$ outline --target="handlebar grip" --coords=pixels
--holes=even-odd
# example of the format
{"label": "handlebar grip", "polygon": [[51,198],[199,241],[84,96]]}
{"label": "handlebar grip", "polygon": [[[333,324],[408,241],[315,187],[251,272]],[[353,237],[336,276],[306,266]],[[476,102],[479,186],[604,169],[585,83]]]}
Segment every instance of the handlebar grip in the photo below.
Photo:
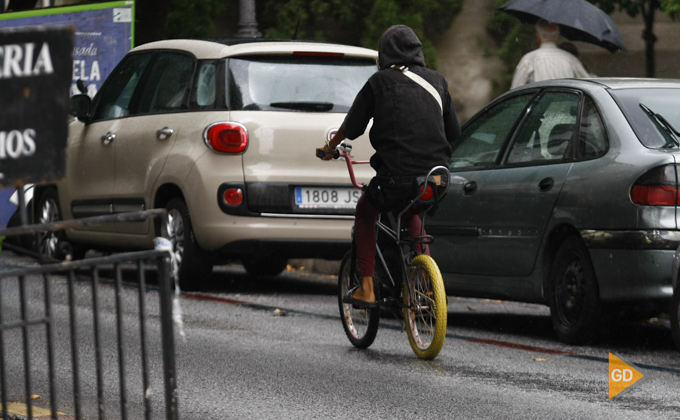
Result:
{"label": "handlebar grip", "polygon": [[[324,158],[326,155],[326,153],[322,150],[317,150],[316,153],[316,157],[320,158]],[[340,151],[336,149],[333,153],[333,159],[338,159],[340,156]]]}

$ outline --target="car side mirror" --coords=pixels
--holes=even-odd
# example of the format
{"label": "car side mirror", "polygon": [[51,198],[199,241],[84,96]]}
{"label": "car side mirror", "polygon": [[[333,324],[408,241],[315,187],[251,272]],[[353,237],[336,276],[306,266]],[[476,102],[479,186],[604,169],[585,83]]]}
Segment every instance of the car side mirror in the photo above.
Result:
{"label": "car side mirror", "polygon": [[90,113],[91,104],[92,102],[90,97],[86,94],[79,94],[71,97],[71,115],[75,117],[79,120],[85,122],[89,119]]}
{"label": "car side mirror", "polygon": [[82,79],[78,79],[76,83],[78,90],[79,88],[80,93],[84,94],[87,93],[87,87]]}

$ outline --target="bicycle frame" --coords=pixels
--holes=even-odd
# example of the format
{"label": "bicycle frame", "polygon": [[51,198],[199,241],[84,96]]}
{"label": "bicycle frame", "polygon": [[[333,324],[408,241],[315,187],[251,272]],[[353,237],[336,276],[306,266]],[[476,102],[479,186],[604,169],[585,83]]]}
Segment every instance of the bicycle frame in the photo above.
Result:
{"label": "bicycle frame", "polygon": [[[381,221],[382,215],[378,216],[376,223],[377,229],[388,237],[399,250],[401,274],[402,279],[408,272],[408,265],[418,252],[411,248],[411,242],[421,243],[421,250],[425,251],[433,239],[425,236],[425,214],[447,193],[449,186],[450,176],[447,166],[436,166],[429,171],[425,178],[425,183],[421,194],[410,201],[408,205],[396,215],[396,231]],[[447,174],[446,183],[443,192],[438,193],[433,204],[421,210],[422,216],[420,237],[406,241],[401,238],[401,221],[403,216],[421,199],[428,193],[427,184],[436,171],[443,171]],[[353,165],[371,163],[367,161],[353,161],[351,155],[352,146],[343,142],[338,147],[338,157],[345,160],[351,182],[353,186],[363,191],[367,188],[367,185],[358,183],[355,176]],[[400,290],[384,257],[383,252],[376,240],[376,263],[379,262],[391,283],[393,294],[390,301],[384,298],[384,302],[398,305],[399,310],[403,309],[403,305],[398,298]],[[385,214],[390,220],[390,213]]]}

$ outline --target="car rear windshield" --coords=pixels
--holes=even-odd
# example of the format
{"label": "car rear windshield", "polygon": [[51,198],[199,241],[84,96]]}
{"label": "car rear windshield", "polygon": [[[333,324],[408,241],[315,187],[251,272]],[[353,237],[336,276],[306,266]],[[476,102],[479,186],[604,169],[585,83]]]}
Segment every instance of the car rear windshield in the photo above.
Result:
{"label": "car rear windshield", "polygon": [[375,62],[369,59],[362,59],[320,56],[294,56],[262,56],[233,58],[229,60],[228,91],[231,110],[243,110],[325,112],[343,113],[348,111],[356,95],[376,69]]}
{"label": "car rear windshield", "polygon": [[666,88],[632,88],[630,89],[622,89],[610,90],[611,94],[620,106],[642,144],[650,148],[680,147],[680,135],[675,131],[680,131],[680,89]]}

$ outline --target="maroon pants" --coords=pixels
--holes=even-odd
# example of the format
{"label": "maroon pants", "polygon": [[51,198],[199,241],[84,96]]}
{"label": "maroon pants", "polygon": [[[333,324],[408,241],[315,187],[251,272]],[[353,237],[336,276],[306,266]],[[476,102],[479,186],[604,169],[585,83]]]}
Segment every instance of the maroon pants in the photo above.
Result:
{"label": "maroon pants", "polygon": [[[357,250],[357,254],[359,273],[360,277],[373,277],[375,268],[376,244],[376,222],[379,212],[368,199],[366,194],[362,194],[357,204],[355,212],[355,239]],[[417,210],[411,210],[404,217],[404,223],[410,237],[420,236],[421,228],[422,224]],[[422,252],[421,245],[417,243],[416,250]]]}

